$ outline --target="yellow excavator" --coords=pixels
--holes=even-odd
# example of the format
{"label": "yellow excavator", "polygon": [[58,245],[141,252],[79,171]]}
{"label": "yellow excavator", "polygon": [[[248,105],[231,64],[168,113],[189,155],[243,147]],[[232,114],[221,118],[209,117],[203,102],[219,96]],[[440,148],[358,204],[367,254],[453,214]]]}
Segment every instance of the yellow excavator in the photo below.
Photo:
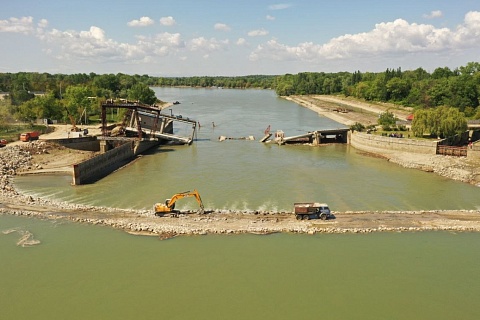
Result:
{"label": "yellow excavator", "polygon": [[203,203],[201,199],[200,195],[195,188],[192,192],[188,191],[180,193],[174,194],[170,199],[166,199],[165,203],[156,203],[154,206],[154,211],[155,215],[162,215],[167,213],[174,214],[178,214],[178,211],[175,211],[175,204],[177,200],[187,197],[195,197],[195,198],[199,204],[200,209],[197,213],[202,214],[205,212]]}

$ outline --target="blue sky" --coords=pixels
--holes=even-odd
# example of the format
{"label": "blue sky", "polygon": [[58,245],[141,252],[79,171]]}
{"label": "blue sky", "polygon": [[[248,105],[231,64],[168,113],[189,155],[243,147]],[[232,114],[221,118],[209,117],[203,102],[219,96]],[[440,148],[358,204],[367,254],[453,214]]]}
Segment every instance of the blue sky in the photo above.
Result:
{"label": "blue sky", "polygon": [[255,1],[181,0],[159,1],[89,0],[79,1],[24,0],[20,1],[4,1],[0,6],[0,72],[17,72],[21,71],[59,73],[107,73],[146,74],[154,76],[229,76],[259,74],[279,74],[305,72],[383,71],[387,68],[415,69],[421,67],[428,71],[447,66],[453,69],[473,61],[480,62],[480,1],[476,0],[364,0],[331,0]]}

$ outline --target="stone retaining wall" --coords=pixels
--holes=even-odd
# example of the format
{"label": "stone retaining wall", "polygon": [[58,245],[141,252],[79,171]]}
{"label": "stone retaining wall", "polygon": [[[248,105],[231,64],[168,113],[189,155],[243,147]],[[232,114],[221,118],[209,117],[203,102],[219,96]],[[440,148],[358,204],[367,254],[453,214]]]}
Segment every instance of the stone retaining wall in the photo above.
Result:
{"label": "stone retaining wall", "polygon": [[74,165],[73,180],[73,185],[78,185],[93,182],[104,177],[105,176],[126,164],[135,157],[134,148],[134,142],[131,141],[88,160]]}
{"label": "stone retaining wall", "polygon": [[350,144],[357,149],[374,153],[382,153],[386,151],[397,151],[428,154],[436,155],[437,141],[417,140],[405,138],[400,138],[386,137],[363,133],[361,132],[352,132],[350,135]]}

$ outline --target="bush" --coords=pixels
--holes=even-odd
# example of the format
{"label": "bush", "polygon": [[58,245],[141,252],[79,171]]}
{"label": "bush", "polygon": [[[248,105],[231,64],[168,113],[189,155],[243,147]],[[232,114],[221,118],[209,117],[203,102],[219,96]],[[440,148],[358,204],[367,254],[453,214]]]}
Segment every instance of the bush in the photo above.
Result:
{"label": "bush", "polygon": [[382,126],[382,130],[385,131],[392,131],[392,128],[389,126],[391,125],[385,124],[383,125]]}
{"label": "bush", "polygon": [[357,131],[362,132],[365,128],[366,127],[362,124],[358,122],[357,122],[350,127],[351,131]]}

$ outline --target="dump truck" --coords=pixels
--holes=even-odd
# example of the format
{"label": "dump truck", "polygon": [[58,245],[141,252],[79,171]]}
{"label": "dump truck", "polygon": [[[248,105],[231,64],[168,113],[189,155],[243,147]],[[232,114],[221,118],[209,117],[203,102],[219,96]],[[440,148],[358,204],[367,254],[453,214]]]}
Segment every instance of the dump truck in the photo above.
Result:
{"label": "dump truck", "polygon": [[323,220],[326,220],[331,217],[331,213],[329,208],[327,204],[323,203],[294,203],[294,213],[297,220],[308,220],[311,218],[319,218]]}
{"label": "dump truck", "polygon": [[200,214],[204,214],[204,206],[202,201],[200,195],[195,188],[192,192],[188,191],[180,193],[174,194],[170,199],[166,199],[165,203],[156,203],[153,208],[155,215],[159,215],[170,214],[174,216],[178,216],[179,211],[175,211],[175,203],[180,199],[187,197],[195,197],[195,198],[199,204],[200,208],[198,212]]}
{"label": "dump truck", "polygon": [[38,140],[40,133],[36,131],[31,131],[33,132],[26,132],[21,134],[20,136],[20,140],[24,142],[30,142],[28,141]]}

